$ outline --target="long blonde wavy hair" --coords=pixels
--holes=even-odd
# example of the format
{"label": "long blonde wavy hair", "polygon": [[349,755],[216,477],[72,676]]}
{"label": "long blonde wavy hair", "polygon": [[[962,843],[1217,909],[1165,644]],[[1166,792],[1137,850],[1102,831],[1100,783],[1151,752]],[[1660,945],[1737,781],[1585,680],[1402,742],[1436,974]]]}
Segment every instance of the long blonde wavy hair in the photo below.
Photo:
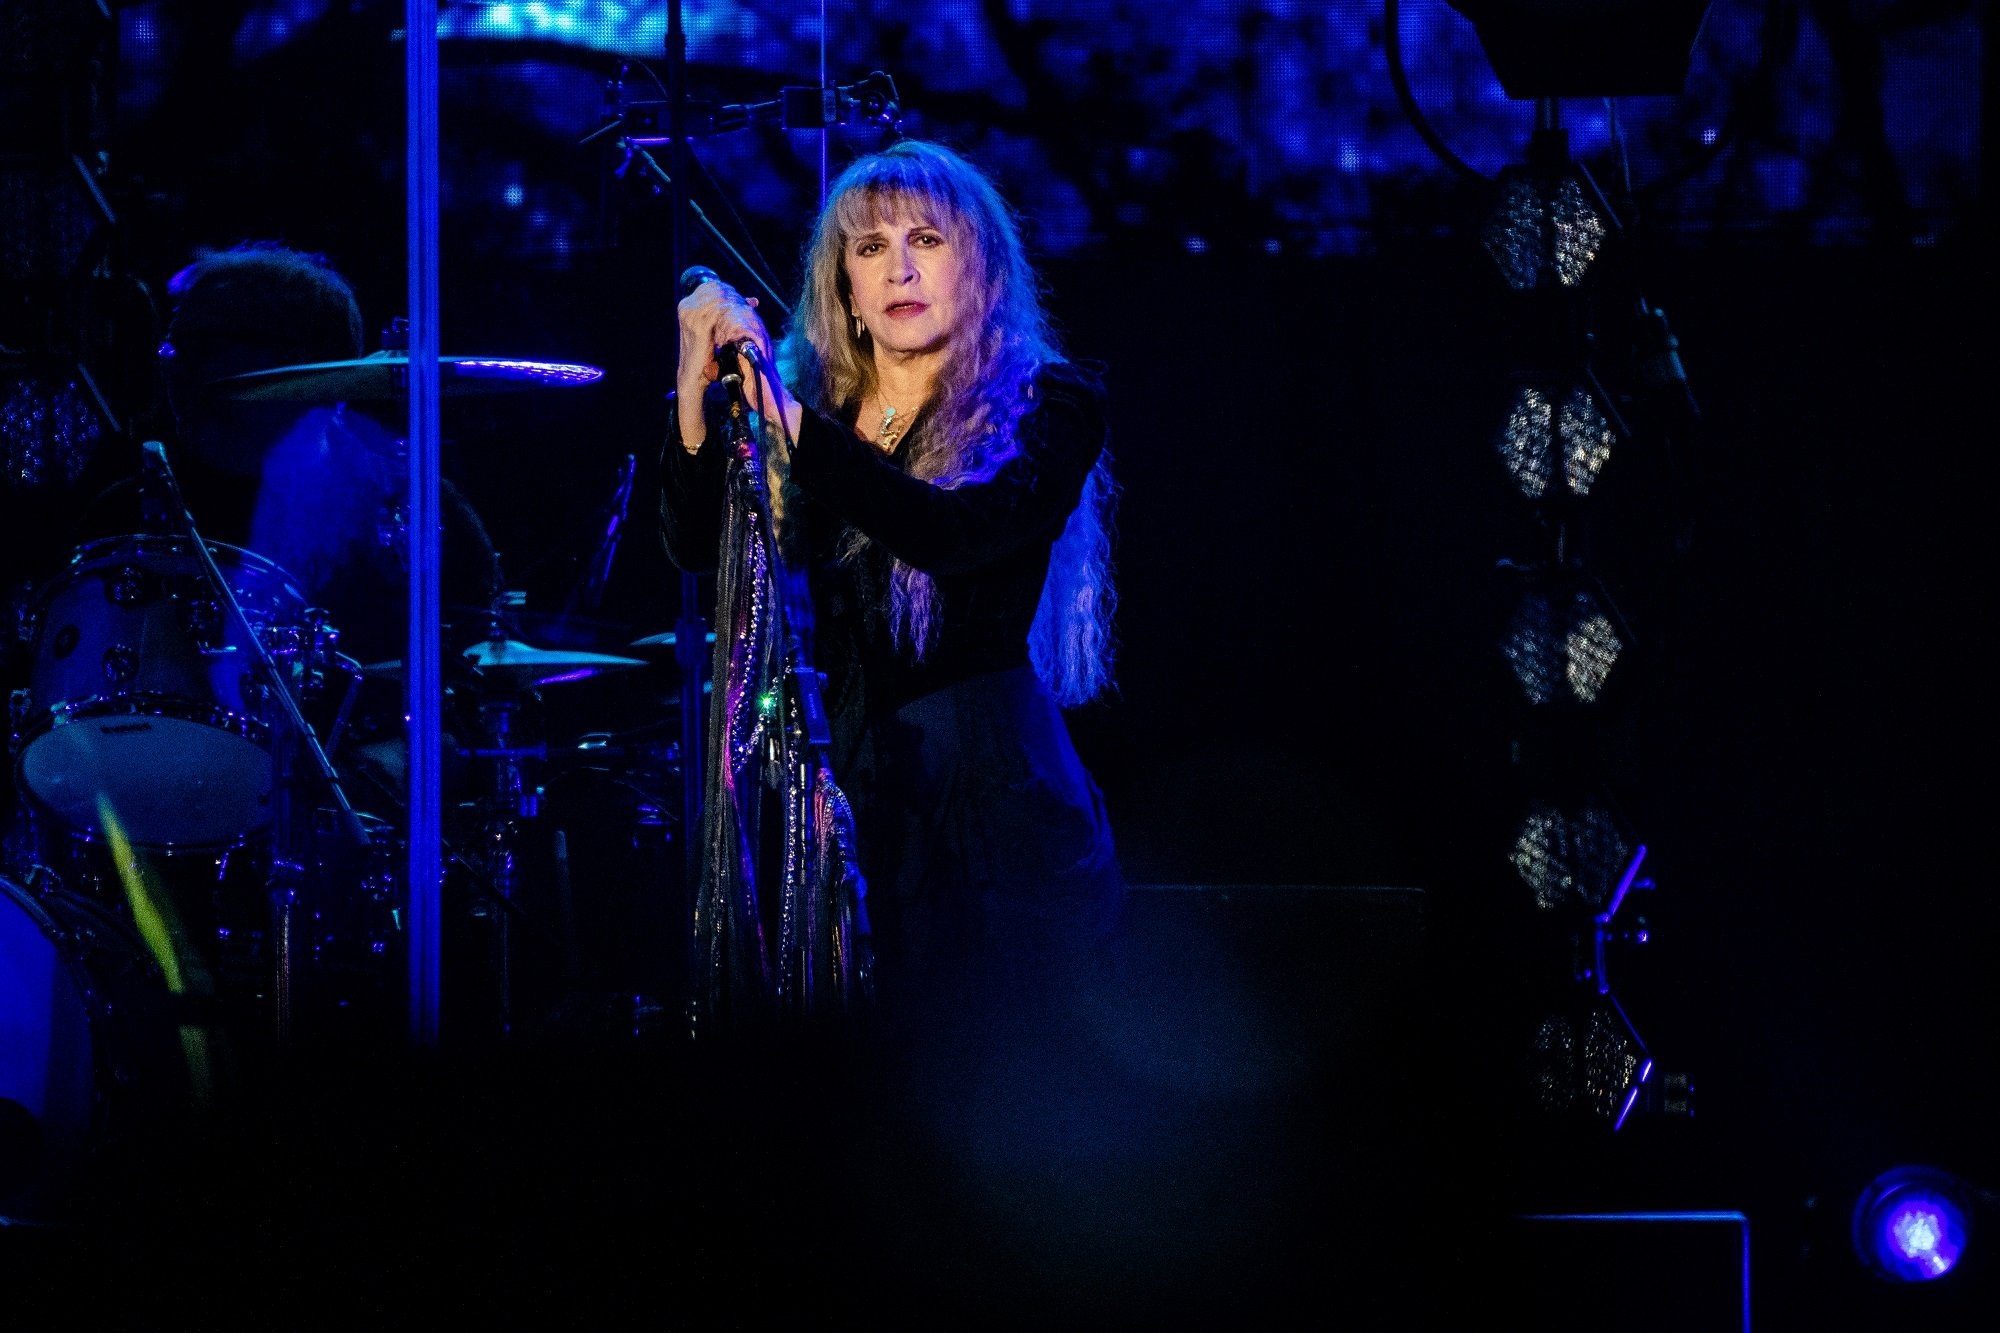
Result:
{"label": "long blonde wavy hair", "polygon": [[[783,379],[806,405],[833,417],[877,387],[871,345],[854,331],[843,255],[848,241],[899,214],[928,220],[965,254],[963,335],[953,339],[907,462],[909,475],[946,488],[992,477],[1018,451],[1017,424],[1032,405],[1031,385],[1039,368],[1062,360],[1012,211],[981,171],[955,152],[936,144],[906,140],[850,164],[833,183],[803,253],[803,289],[778,354]],[[1082,705],[1112,685],[1114,588],[1111,572],[1111,519],[1116,494],[1107,455],[1100,456],[1054,548],[1029,640],[1031,662],[1043,683],[1064,706]],[[891,579],[889,618],[896,641],[923,658],[937,634],[940,593],[931,577],[897,559]],[[841,549],[851,559],[870,545],[866,535],[850,531]]]}

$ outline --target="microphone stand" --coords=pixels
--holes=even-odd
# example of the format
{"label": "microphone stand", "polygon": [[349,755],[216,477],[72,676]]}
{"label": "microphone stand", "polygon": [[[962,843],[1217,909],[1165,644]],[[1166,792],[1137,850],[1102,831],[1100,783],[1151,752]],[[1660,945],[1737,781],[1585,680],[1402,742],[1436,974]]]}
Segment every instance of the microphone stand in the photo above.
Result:
{"label": "microphone stand", "polygon": [[[773,522],[764,456],[743,390],[742,360],[750,360],[766,378],[776,374],[747,341],[716,352],[729,400],[724,437],[730,453],[728,505],[749,521],[743,528],[726,515],[723,561],[743,561],[735,576],[721,576],[728,591],[745,574],[754,585],[747,592],[752,624],[733,627],[750,650],[735,671],[722,665],[734,659],[735,644],[718,642],[714,725],[718,744],[717,788],[709,798],[734,804],[735,829],[716,821],[700,898],[730,894],[734,902],[709,902],[710,930],[731,919],[737,940],[758,942],[748,958],[783,1017],[811,1019],[825,1002],[852,1014],[873,997],[873,956],[865,884],[856,859],[852,809],[832,774],[830,729],[821,692],[823,676],[810,665],[804,646],[813,613]],[[783,797],[784,845],[779,872],[779,937],[775,980],[763,949],[758,898],[765,886],[758,870],[754,782],[748,795],[735,779],[756,769],[758,748],[765,749],[764,786],[777,788]],[[698,986],[715,1018],[729,999],[742,1003],[744,977],[716,974],[742,965],[747,951],[741,943],[733,949],[707,949],[709,968]],[[754,689],[757,722],[740,738],[744,691]],[[741,538],[745,551],[730,550],[731,534]],[[726,874],[720,868],[731,857],[739,869]]]}
{"label": "microphone stand", "polygon": [[286,680],[217,564],[184,499],[160,442],[148,441],[143,446],[145,467],[158,477],[165,491],[163,507],[170,522],[188,539],[204,577],[231,628],[246,647],[267,700],[278,705],[271,726],[273,850],[267,888],[270,922],[271,1033],[280,1049],[289,1044],[293,1034],[293,917],[311,848],[305,837],[310,831],[310,821],[299,819],[298,800],[302,783],[297,754],[302,751],[332,797],[340,826],[357,848],[366,849],[372,841],[347,798],[334,767],[302,711]]}
{"label": "microphone stand", "polygon": [[[584,138],[586,144],[628,125],[642,134],[625,133],[620,140],[628,163],[635,161],[669,199],[672,273],[688,271],[691,227],[697,222],[764,288],[776,309],[791,314],[786,302],[741,255],[692,197],[690,136],[695,111],[687,89],[687,42],[682,0],[668,0],[664,60],[668,170],[646,150],[662,141],[652,131],[658,122],[619,101],[616,118]],[[685,1000],[689,1035],[695,1035],[702,1008],[701,963],[704,947],[699,905],[705,889],[705,801],[703,687],[707,627],[700,613],[700,577],[683,571],[680,581],[680,611],[675,623],[675,659],[680,674],[683,870],[687,901],[682,920],[688,982]],[[805,790],[815,832],[827,834],[836,846],[853,909],[851,925],[858,939],[842,934],[836,949],[867,948],[863,889],[852,859],[851,813],[825,762],[829,742],[818,692],[819,675],[806,666],[794,640],[786,643],[787,660],[793,664],[814,778]],[[820,84],[813,88],[785,88],[778,102],[733,108],[746,125],[776,110],[785,124],[811,125],[822,132],[822,197],[825,189],[824,130],[851,112],[894,129],[901,111],[893,79],[879,71],[847,89],[828,86],[822,43]],[[844,953],[848,965],[842,969],[867,989],[869,966]],[[741,406],[740,377],[734,387],[734,420],[748,430]],[[729,645],[719,643],[716,658],[720,662]],[[762,470],[755,474],[761,506]]]}

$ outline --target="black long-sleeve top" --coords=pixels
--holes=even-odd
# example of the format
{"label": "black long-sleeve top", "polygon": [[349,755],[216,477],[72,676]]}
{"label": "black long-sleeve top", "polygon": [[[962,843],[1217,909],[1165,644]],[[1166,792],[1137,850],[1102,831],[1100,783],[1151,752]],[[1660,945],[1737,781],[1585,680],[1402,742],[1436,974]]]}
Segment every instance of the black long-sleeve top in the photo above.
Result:
{"label": "black long-sleeve top", "polygon": [[[908,460],[928,418],[923,416],[890,456],[855,435],[850,424],[807,410],[791,456],[792,520],[800,525],[817,621],[811,647],[814,666],[828,674],[827,702],[839,755],[866,721],[970,676],[1027,665],[1029,637],[1051,553],[1106,442],[1102,383],[1082,368],[1060,362],[1043,367],[1033,381],[1033,403],[1017,424],[1018,451],[988,478],[946,487],[907,475]],[[662,465],[664,534],[669,555],[683,570],[706,571],[717,565],[725,458],[719,394],[711,394],[707,443],[692,457],[681,447],[674,415]],[[938,599],[938,630],[922,659],[893,641],[888,612],[892,557],[934,578]],[[849,526],[872,539],[857,557],[837,558]]]}

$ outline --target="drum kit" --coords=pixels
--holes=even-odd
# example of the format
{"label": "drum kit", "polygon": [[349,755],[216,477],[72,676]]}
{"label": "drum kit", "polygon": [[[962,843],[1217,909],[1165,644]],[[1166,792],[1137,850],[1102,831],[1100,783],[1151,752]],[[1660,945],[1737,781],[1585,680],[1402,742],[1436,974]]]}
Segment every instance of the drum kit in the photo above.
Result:
{"label": "drum kit", "polygon": [[[370,1050],[399,1036],[405,995],[401,663],[360,663],[342,651],[340,629],[287,571],[255,552],[201,538],[191,519],[184,530],[117,535],[85,544],[30,595],[21,636],[31,665],[9,708],[12,768],[21,810],[0,867],[0,1221],[56,1214],[75,1164],[104,1142],[213,1096],[234,1070],[303,1050]],[[446,1030],[472,1042],[580,1024],[593,1037],[648,1028],[672,1010],[683,982],[679,724],[672,691],[652,690],[644,722],[620,729],[554,725],[545,695],[611,675],[638,682],[672,662],[672,634],[629,635],[589,650],[517,639],[522,598],[512,593],[480,612],[490,628],[447,673]],[[237,401],[319,403],[394,399],[404,392],[406,357],[380,356],[259,371],[214,386]],[[489,394],[591,382],[594,367],[512,360],[443,358],[446,394]]]}

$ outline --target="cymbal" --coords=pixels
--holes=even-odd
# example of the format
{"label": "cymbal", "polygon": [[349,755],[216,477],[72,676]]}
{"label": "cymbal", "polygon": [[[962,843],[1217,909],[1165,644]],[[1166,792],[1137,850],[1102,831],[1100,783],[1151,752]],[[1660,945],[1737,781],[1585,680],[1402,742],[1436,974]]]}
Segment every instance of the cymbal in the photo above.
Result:
{"label": "cymbal", "polygon": [[[359,359],[283,366],[211,381],[206,388],[228,400],[243,402],[328,402],[399,401],[407,397],[409,360],[405,353],[378,353]],[[487,395],[592,383],[604,378],[602,369],[584,364],[530,361],[517,358],[439,357],[440,390],[447,396]]]}
{"label": "cymbal", "polygon": [[510,677],[532,678],[537,685],[585,678],[608,672],[652,665],[643,659],[570,649],[541,649],[516,640],[486,640],[463,651],[463,656],[484,676],[500,674]]}
{"label": "cymbal", "polygon": [[[514,690],[585,679],[612,672],[653,665],[642,659],[568,649],[541,649],[516,640],[487,640],[464,650],[460,656],[484,679]],[[399,658],[363,666],[364,676],[400,677],[404,666]]]}
{"label": "cymbal", "polygon": [[[675,631],[666,631],[632,640],[628,646],[636,648],[645,647],[672,647],[678,645]],[[714,631],[708,631],[705,636],[705,641],[710,644],[716,643],[716,635]]]}

